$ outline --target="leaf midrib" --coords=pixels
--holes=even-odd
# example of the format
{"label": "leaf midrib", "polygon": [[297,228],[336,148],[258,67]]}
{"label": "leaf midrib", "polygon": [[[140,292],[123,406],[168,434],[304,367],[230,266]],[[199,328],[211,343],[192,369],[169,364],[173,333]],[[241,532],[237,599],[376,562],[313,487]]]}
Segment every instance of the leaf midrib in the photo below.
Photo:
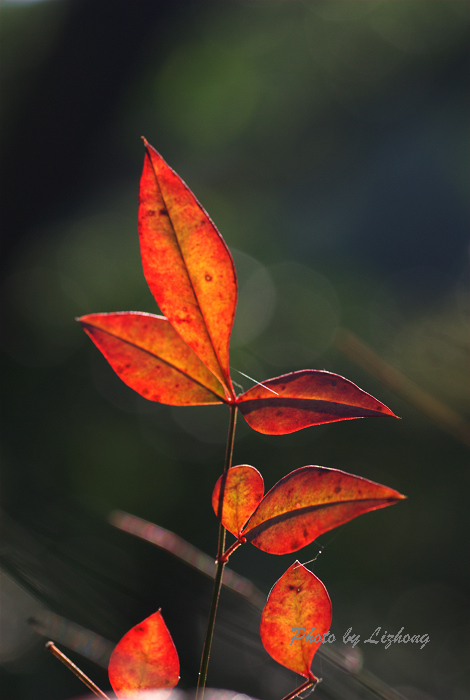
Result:
{"label": "leaf midrib", "polygon": [[368,502],[387,503],[391,504],[401,499],[390,496],[391,497],[375,498],[349,499],[349,500],[329,502],[306,506],[292,510],[286,511],[263,521],[251,529],[246,529],[249,524],[249,520],[241,534],[250,541],[261,534],[269,528],[295,517],[306,515],[321,508],[327,508],[350,504],[358,504]]}
{"label": "leaf midrib", "polygon": [[[208,328],[206,318],[191,278],[185,258],[182,251],[169,208],[161,188],[157,174],[150,155],[148,153],[149,160],[154,174],[155,180],[164,204],[167,211],[169,220],[173,231],[174,236],[181,258],[183,262],[189,283],[197,303],[197,305],[201,314],[206,332],[216,359],[227,389],[229,388],[222,367],[219,355],[214,344],[213,340]],[[184,186],[188,186],[182,181]]]}

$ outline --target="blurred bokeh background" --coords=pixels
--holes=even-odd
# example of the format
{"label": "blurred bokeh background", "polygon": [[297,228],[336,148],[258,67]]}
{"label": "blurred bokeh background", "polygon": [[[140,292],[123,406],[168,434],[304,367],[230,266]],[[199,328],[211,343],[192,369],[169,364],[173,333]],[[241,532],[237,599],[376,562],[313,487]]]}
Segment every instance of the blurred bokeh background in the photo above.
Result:
{"label": "blurred bokeh background", "polygon": [[[369,2],[94,0],[3,1],[1,10],[2,126],[1,130],[3,455],[1,486],[3,515],[1,683],[5,700],[62,700],[84,694],[77,680],[44,652],[44,620],[60,614],[63,641],[100,661],[126,629],[161,606],[184,656],[183,688],[195,684],[200,630],[192,617],[207,607],[209,583],[178,562],[106,524],[109,513],[119,508],[166,527],[213,555],[218,531],[209,496],[222,466],[228,418],[227,407],[174,408],[146,402],[119,381],[73,318],[87,313],[123,310],[158,311],[142,273],[136,226],[138,184],[144,151],[139,136],[144,135],[184,179],[213,218],[234,256],[241,287],[231,355],[234,379],[246,390],[251,384],[239,371],[261,380],[293,370],[316,367],[342,374],[388,405],[402,420],[357,420],[311,428],[289,436],[266,438],[239,421],[233,462],[254,464],[263,474],[267,488],[291,470],[309,463],[339,468],[386,484],[408,495],[408,501],[364,517],[328,534],[299,554],[303,563],[322,553],[311,566],[330,591],[337,651],[346,651],[342,638],[348,627],[361,636],[354,660],[411,700],[464,700],[468,698],[469,625],[468,526],[469,461],[468,348],[469,3],[402,0]],[[263,692],[240,671],[239,650],[252,644],[257,630],[241,617],[221,624],[231,645],[220,665],[216,654],[209,683],[246,692]],[[255,583],[265,595],[296,556],[273,557],[248,546],[233,556],[231,567]],[[430,636],[427,646],[363,644],[376,628]],[[74,659],[107,688],[106,671],[75,655]],[[98,635],[84,640],[76,624]]]}

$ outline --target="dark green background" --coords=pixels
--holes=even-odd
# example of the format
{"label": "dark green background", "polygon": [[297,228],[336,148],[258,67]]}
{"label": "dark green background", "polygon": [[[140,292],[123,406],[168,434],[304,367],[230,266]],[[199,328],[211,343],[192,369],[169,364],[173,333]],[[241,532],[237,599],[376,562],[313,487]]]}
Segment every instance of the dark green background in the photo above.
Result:
{"label": "dark green background", "polygon": [[[345,2],[48,0],[43,2],[3,2],[1,15],[2,74],[3,400],[2,505],[7,518],[1,562],[7,574],[50,609],[114,642],[127,628],[163,604],[176,629],[175,641],[196,647],[182,674],[185,687],[194,684],[199,650],[191,628],[191,606],[206,606],[207,589],[175,562],[106,526],[107,513],[118,507],[169,528],[210,554],[215,551],[217,525],[209,497],[222,466],[228,415],[226,407],[173,408],[149,403],[121,384],[73,318],[91,312],[125,310],[158,311],[141,271],[136,224],[138,186],[144,151],[139,136],[144,135],[185,180],[209,212],[234,255],[241,285],[231,358],[234,379],[246,389],[252,384],[235,370],[262,380],[292,370],[318,367],[342,374],[388,405],[402,420],[358,420],[311,428],[289,436],[268,437],[252,432],[240,416],[233,463],[251,463],[262,472],[268,489],[286,473],[307,463],[335,467],[384,483],[408,495],[406,503],[363,517],[320,538],[324,553],[311,567],[329,589],[338,651],[347,628],[362,636],[357,648],[366,667],[411,700],[468,699],[468,447],[339,351],[334,342],[339,326],[348,328],[422,389],[468,419],[468,96],[469,2]],[[32,604],[8,578],[4,586],[2,660],[5,698],[61,700],[81,694],[79,683],[43,651],[44,638],[23,622]],[[296,556],[274,557],[247,546],[232,557],[231,566],[267,592]],[[416,645],[364,646],[363,641],[379,626],[390,632],[428,633],[431,641],[422,651]],[[233,675],[217,675],[217,664],[208,682],[248,692],[256,690],[237,679],[237,651],[229,654]],[[232,644],[246,646],[255,634],[241,623]],[[106,687],[105,672],[84,662],[84,668]],[[316,542],[298,555],[305,562],[317,555]]]}

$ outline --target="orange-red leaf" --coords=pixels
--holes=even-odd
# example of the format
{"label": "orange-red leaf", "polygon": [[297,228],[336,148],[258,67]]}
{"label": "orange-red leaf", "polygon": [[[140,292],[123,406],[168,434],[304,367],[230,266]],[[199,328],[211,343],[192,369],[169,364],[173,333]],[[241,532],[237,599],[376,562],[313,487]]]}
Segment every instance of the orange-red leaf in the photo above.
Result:
{"label": "orange-red leaf", "polygon": [[114,370],[125,383],[147,399],[173,405],[193,405],[221,403],[225,396],[223,388],[220,383],[176,332],[166,318],[149,314],[132,312],[89,314],[78,319],[87,333],[106,358]]}
{"label": "orange-red leaf", "polygon": [[287,434],[312,425],[356,418],[388,415],[395,416],[386,406],[348,380],[338,375],[323,370],[301,370],[262,382],[267,388],[257,385],[237,398],[237,403],[248,424],[256,431],[266,434]]}
{"label": "orange-red leaf", "polygon": [[[284,574],[272,588],[262,614],[261,627],[261,640],[267,652],[279,663],[307,678],[317,680],[310,669],[313,657],[321,643],[326,632],[330,630],[332,615],[331,601],[324,585],[316,576],[297,561]],[[305,629],[305,634],[302,639],[296,629]]]}
{"label": "orange-red leaf", "polygon": [[127,632],[117,645],[111,655],[108,670],[110,683],[115,693],[118,698],[129,698],[139,691],[157,689],[171,689],[178,683],[180,670],[178,656],[173,641],[159,610]]}
{"label": "orange-red leaf", "polygon": [[280,480],[265,496],[243,530],[242,535],[260,549],[272,554],[284,554],[296,551],[310,543],[323,533],[352,519],[366,512],[389,506],[406,497],[394,490],[364,478],[352,475],[340,470],[317,466],[305,466],[292,472]]}
{"label": "orange-red leaf", "polygon": [[229,343],[237,299],[236,273],[230,252],[215,226],[188,187],[145,140],[146,153],[140,188],[139,229],[142,261],[145,277],[160,308],[178,333],[225,386],[229,397],[234,397],[229,370]]}
{"label": "orange-red leaf", "polygon": [[[226,529],[238,538],[243,527],[256,508],[263,497],[264,491],[264,481],[259,471],[250,465],[238,465],[230,468],[227,473],[219,478],[214,489],[212,497],[213,510]],[[223,486],[223,495],[222,504],[220,502],[221,490]],[[221,504],[223,512],[219,512]]]}

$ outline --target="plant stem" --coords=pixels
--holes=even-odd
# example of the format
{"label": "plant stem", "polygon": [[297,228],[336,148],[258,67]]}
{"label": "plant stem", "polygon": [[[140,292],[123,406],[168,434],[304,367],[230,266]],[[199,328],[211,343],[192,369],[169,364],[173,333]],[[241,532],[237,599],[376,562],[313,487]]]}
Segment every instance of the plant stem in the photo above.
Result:
{"label": "plant stem", "polygon": [[79,678],[95,695],[103,700],[110,700],[110,698],[102,691],[64,654],[58,649],[52,641],[48,641],[46,644],[46,648]]}
{"label": "plant stem", "polygon": [[314,677],[314,679],[310,679],[293,691],[283,698],[283,700],[292,700],[296,697],[302,692],[313,686],[314,689],[319,680]]}
{"label": "plant stem", "polygon": [[[216,615],[222,582],[223,573],[226,561],[220,561],[224,552],[225,546],[225,538],[226,530],[220,522],[219,529],[217,559],[217,568],[214,583],[213,592],[205,640],[202,655],[196,695],[196,700],[203,700],[214,628]],[[225,476],[231,466],[237,415],[237,405],[230,405],[230,419],[226,449],[224,469]],[[221,486],[218,511],[219,521],[221,515],[225,480],[223,480]]]}

